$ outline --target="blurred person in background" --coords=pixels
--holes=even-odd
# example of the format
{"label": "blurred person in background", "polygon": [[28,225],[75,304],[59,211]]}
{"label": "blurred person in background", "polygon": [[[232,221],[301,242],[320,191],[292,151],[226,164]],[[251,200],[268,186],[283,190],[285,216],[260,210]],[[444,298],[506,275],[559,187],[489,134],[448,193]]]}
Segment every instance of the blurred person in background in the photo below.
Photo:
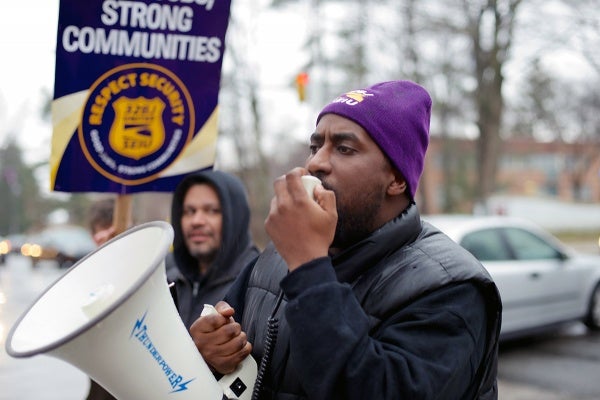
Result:
{"label": "blurred person in background", "polygon": [[88,222],[91,234],[97,246],[101,245],[110,239],[114,234],[113,221],[113,217],[115,205],[115,200],[112,198],[107,198],[92,203],[88,212]]}
{"label": "blurred person in background", "polygon": [[177,307],[182,320],[188,330],[194,320],[199,317],[205,303],[213,305],[221,300],[241,270],[258,256],[259,252],[253,241],[249,230],[250,218],[250,211],[245,188],[242,183],[236,176],[218,170],[209,170],[187,176],[179,183],[174,192],[171,210],[171,223],[174,229],[173,251],[167,257],[167,280],[173,283]]}
{"label": "blurred person in background", "polygon": [[[245,187],[239,178],[231,174],[215,170],[208,170],[186,176],[176,187],[171,204],[171,224],[174,230],[174,239],[171,252],[166,257],[167,280],[171,285],[171,291],[181,317],[187,329],[200,314],[205,303],[213,305],[222,299],[242,268],[255,259],[260,254],[249,232],[250,210]],[[116,235],[113,223],[114,200],[110,199],[96,202],[90,211],[90,228],[97,244],[101,245]]]}

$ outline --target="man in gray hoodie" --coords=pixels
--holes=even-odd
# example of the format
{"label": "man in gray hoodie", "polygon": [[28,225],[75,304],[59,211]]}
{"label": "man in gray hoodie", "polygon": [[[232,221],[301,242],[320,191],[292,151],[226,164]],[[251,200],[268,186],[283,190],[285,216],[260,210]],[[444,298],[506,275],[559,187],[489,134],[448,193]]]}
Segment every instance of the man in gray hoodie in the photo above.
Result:
{"label": "man in gray hoodie", "polygon": [[167,258],[167,279],[174,284],[174,292],[179,313],[188,330],[194,320],[199,317],[205,303],[214,305],[221,300],[241,270],[258,256],[259,252],[254,244],[249,230],[250,212],[245,189],[241,181],[233,175],[221,171],[209,170],[187,176],[178,185],[173,196],[171,214],[171,223],[174,229],[173,251]]}

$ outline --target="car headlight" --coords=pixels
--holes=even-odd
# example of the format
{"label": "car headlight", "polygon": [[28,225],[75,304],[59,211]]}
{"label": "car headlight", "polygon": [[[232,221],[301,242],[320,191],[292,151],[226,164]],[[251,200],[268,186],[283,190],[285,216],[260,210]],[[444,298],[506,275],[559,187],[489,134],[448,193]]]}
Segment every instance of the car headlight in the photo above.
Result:
{"label": "car headlight", "polygon": [[42,248],[41,246],[37,244],[32,244],[30,250],[30,255],[33,257],[37,258],[41,256],[42,254]]}
{"label": "car headlight", "polygon": [[8,254],[10,251],[10,242],[7,241],[7,240],[4,240],[0,241],[0,254]]}
{"label": "car headlight", "polygon": [[21,247],[21,254],[24,256],[30,256],[31,248],[32,245],[29,243],[24,243]]}

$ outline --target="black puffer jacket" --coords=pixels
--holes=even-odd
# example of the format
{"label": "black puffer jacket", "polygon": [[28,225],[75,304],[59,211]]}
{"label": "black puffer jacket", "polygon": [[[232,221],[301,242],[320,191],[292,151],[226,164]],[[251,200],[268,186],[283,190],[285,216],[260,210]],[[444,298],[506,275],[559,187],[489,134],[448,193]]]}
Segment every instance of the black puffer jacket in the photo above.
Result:
{"label": "black puffer jacket", "polygon": [[438,230],[421,221],[415,205],[407,211],[343,253],[336,256],[317,259],[288,274],[286,265],[273,247],[269,245],[252,268],[247,268],[232,287],[226,299],[236,310],[236,314],[253,345],[253,356],[260,361],[264,352],[268,318],[280,290],[285,296],[278,310],[279,328],[269,369],[263,380],[265,388],[260,398],[286,400],[311,399],[375,399],[384,400],[417,399],[464,400],[497,398],[496,374],[498,338],[500,326],[501,304],[498,292],[488,273],[476,259]]}
{"label": "black puffer jacket", "polygon": [[[249,230],[250,212],[244,186],[238,178],[225,172],[210,170],[191,175],[183,179],[174,192],[172,203],[171,221],[174,231],[173,252],[166,258],[167,280],[175,283],[176,299],[180,315],[187,329],[199,317],[205,303],[214,305],[217,301],[221,300],[241,270],[255,259],[259,253],[253,242]],[[182,205],[187,192],[192,185],[203,182],[210,183],[217,191],[221,205],[223,219],[222,228],[221,248],[215,260],[210,266],[206,274],[200,277],[197,259],[191,256],[185,244],[181,228]]]}

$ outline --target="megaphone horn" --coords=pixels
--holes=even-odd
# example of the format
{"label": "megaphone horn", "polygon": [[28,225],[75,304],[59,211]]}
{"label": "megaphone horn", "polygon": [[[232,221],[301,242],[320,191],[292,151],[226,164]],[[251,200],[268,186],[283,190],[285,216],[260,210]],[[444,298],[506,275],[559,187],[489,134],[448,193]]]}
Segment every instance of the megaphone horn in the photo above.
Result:
{"label": "megaphone horn", "polygon": [[[5,345],[8,355],[18,358],[44,354],[66,361],[83,371],[118,399],[169,399],[220,400],[224,398],[224,389],[219,384],[202,358],[178,314],[167,284],[164,260],[173,239],[173,230],[167,222],[155,221],[136,226],[117,236],[83,258],[47,289],[23,314],[11,328]],[[248,398],[254,382],[242,384],[236,384],[236,398]]]}

